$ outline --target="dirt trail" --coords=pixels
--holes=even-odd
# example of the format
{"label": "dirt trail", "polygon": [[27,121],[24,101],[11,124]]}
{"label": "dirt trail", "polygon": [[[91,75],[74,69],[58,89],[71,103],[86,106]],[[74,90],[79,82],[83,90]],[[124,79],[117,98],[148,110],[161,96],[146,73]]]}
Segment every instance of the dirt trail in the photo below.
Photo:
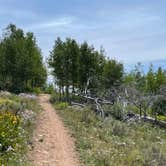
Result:
{"label": "dirt trail", "polygon": [[39,116],[37,122],[37,126],[33,136],[33,144],[32,142],[33,148],[31,152],[28,154],[30,161],[32,161],[35,166],[78,166],[80,165],[75,151],[75,147],[74,142],[66,128],[64,127],[63,123],[57,114],[52,106],[49,102],[49,95],[42,95],[40,96],[39,97],[39,103],[43,109],[42,113]]}

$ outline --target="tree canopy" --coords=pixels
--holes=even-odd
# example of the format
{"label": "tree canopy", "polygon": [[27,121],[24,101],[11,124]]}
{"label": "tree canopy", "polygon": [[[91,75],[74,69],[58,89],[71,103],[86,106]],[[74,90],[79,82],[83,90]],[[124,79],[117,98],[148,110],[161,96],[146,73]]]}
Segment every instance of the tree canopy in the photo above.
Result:
{"label": "tree canopy", "polygon": [[3,34],[2,38],[0,42],[0,90],[6,90],[17,93],[24,92],[32,90],[37,87],[42,87],[44,84],[46,80],[46,69],[43,63],[41,52],[39,48],[36,43],[36,40],[33,34],[29,32],[25,34],[22,29],[17,28],[16,26],[11,24],[5,30]]}
{"label": "tree canopy", "polygon": [[54,45],[53,49],[50,53],[49,62],[50,67],[52,68],[52,72],[55,78],[56,82],[59,86],[60,93],[64,94],[65,91],[68,98],[69,89],[72,88],[73,93],[76,90],[82,93],[86,93],[88,92],[94,95],[98,94],[96,93],[97,89],[101,89],[101,87],[105,88],[109,88],[117,83],[122,81],[123,71],[123,65],[115,60],[107,59],[103,53],[103,50],[99,51],[95,50],[93,46],[89,46],[87,42],[79,44],[73,39],[67,38],[64,42],[59,38],[57,38]]}

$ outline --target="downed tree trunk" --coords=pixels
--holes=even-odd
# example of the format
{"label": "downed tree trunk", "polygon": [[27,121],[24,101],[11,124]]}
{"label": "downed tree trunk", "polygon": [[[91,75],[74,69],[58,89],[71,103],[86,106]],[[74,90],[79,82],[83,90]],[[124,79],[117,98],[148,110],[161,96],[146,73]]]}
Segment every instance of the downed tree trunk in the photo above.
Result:
{"label": "downed tree trunk", "polygon": [[156,119],[148,116],[144,117],[142,115],[141,119],[143,119],[145,121],[149,122],[153,124],[157,124],[159,127],[163,127],[166,128],[166,122],[164,121],[157,120],[156,122]]}
{"label": "downed tree trunk", "polygon": [[100,99],[97,98],[95,99],[94,100],[96,104],[97,113],[98,111],[99,113],[103,119],[105,116],[104,109],[103,111],[102,107],[98,101]]}
{"label": "downed tree trunk", "polygon": [[126,115],[128,116],[122,121],[129,121],[133,119],[133,118],[141,120],[145,122],[149,122],[150,123],[158,126],[164,128],[166,128],[166,122],[164,121],[160,121],[155,119],[155,118],[148,116],[144,117],[144,116],[139,117],[141,116],[138,114],[133,113],[130,113]]}
{"label": "downed tree trunk", "polygon": [[100,116],[104,118],[105,116],[104,109],[103,111],[102,104],[108,104],[113,105],[113,103],[107,100],[98,98],[94,98],[90,96],[80,94],[76,94],[74,95],[79,96],[85,98],[86,100],[90,100],[91,101],[95,104],[96,108],[96,110],[100,115]]}
{"label": "downed tree trunk", "polygon": [[71,102],[71,105],[76,105],[81,107],[85,107],[85,105],[83,104],[78,103],[74,102]]}
{"label": "downed tree trunk", "polygon": [[[94,98],[90,96],[80,94],[76,94],[74,95],[79,96],[85,98],[87,100],[89,100],[94,103],[96,107],[96,111],[100,114],[100,116],[104,118],[105,117],[105,113],[102,107],[102,104],[106,104],[113,105],[114,103],[107,100],[98,98]],[[158,125],[159,127],[163,127],[166,128],[166,122],[164,121],[159,121],[157,120],[156,122],[156,119],[148,116],[141,116],[137,114],[133,113],[132,112],[132,116],[136,116],[140,118],[138,119],[141,119],[147,122],[151,122],[150,123]],[[85,105],[83,104],[72,102],[73,104],[78,105],[82,107],[85,107]]]}
{"label": "downed tree trunk", "polygon": [[96,98],[89,96],[80,94],[76,94],[74,95],[82,97],[88,100],[95,101],[97,99],[98,101],[98,103],[103,104],[108,104],[113,105],[114,103],[104,99],[97,98]]}

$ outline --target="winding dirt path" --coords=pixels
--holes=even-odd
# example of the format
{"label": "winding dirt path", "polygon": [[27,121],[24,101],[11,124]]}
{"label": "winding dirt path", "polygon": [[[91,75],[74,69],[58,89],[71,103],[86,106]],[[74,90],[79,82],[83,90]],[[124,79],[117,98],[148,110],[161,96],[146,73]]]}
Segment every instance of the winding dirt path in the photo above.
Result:
{"label": "winding dirt path", "polygon": [[80,166],[79,162],[75,148],[74,142],[70,135],[68,131],[64,126],[63,123],[60,118],[56,113],[49,101],[49,95],[40,95],[39,98],[39,103],[43,109],[43,110],[40,114],[37,120],[37,126],[34,132],[32,146],[33,146],[32,150],[28,155],[30,160],[34,165],[35,166]]}

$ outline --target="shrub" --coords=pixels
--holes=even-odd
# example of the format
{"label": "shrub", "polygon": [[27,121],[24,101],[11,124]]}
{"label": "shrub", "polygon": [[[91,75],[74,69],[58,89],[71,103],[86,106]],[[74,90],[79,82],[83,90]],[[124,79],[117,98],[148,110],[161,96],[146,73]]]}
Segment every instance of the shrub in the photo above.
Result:
{"label": "shrub", "polygon": [[9,111],[15,114],[17,114],[17,112],[22,110],[23,108],[23,107],[22,103],[14,101],[15,100],[5,99],[0,99],[0,106],[1,112],[4,111],[8,110]]}
{"label": "shrub", "polygon": [[66,102],[60,102],[55,105],[57,109],[66,109],[68,107],[68,103]]}
{"label": "shrub", "polygon": [[126,111],[130,113],[134,113],[139,114],[140,113],[138,108],[136,106],[132,105],[128,105],[126,108]]}
{"label": "shrub", "polygon": [[59,94],[57,93],[52,93],[50,101],[52,103],[56,103],[60,101]]}
{"label": "shrub", "polygon": [[33,128],[33,120],[31,119],[26,119],[23,117],[28,115],[28,117],[31,113],[39,111],[40,110],[38,105],[36,104],[36,100],[28,99],[30,98],[20,97],[16,95],[12,95],[8,96],[1,96],[0,99],[0,165],[9,166],[7,165],[18,166],[22,166],[28,164],[25,157],[27,145],[27,141],[28,143],[30,141]]}
{"label": "shrub", "polygon": [[164,97],[160,97],[162,98],[157,98],[159,99],[155,101],[152,106],[152,110],[153,114],[157,113],[159,115],[166,115],[166,98]]}
{"label": "shrub", "polygon": [[21,121],[21,119],[17,116],[9,112],[5,112],[7,113],[1,113],[0,116],[0,140],[1,148],[1,152],[6,151],[10,147],[14,150],[16,148],[17,148],[18,141],[21,141],[18,139],[19,134],[21,134],[21,130],[19,126]]}
{"label": "shrub", "polygon": [[96,123],[97,121],[96,122],[97,118],[95,114],[93,113],[95,112],[91,112],[93,111],[88,108],[87,108],[85,109],[84,109],[83,113],[81,115],[81,122],[83,122],[88,125],[91,124],[92,124],[92,125]]}
{"label": "shrub", "polygon": [[45,90],[44,88],[45,93],[52,94],[56,91],[55,90],[53,84],[48,84],[50,85],[46,85]]}
{"label": "shrub", "polygon": [[121,120],[122,120],[125,114],[124,109],[122,107],[119,103],[115,103],[113,106],[109,107],[106,108],[106,114],[111,115],[115,118]]}
{"label": "shrub", "polygon": [[128,129],[126,125],[121,122],[115,121],[114,122],[112,128],[112,134],[115,136],[123,136],[127,134],[128,133]]}
{"label": "shrub", "polygon": [[38,87],[37,87],[33,89],[33,92],[37,95],[41,94],[41,89]]}

